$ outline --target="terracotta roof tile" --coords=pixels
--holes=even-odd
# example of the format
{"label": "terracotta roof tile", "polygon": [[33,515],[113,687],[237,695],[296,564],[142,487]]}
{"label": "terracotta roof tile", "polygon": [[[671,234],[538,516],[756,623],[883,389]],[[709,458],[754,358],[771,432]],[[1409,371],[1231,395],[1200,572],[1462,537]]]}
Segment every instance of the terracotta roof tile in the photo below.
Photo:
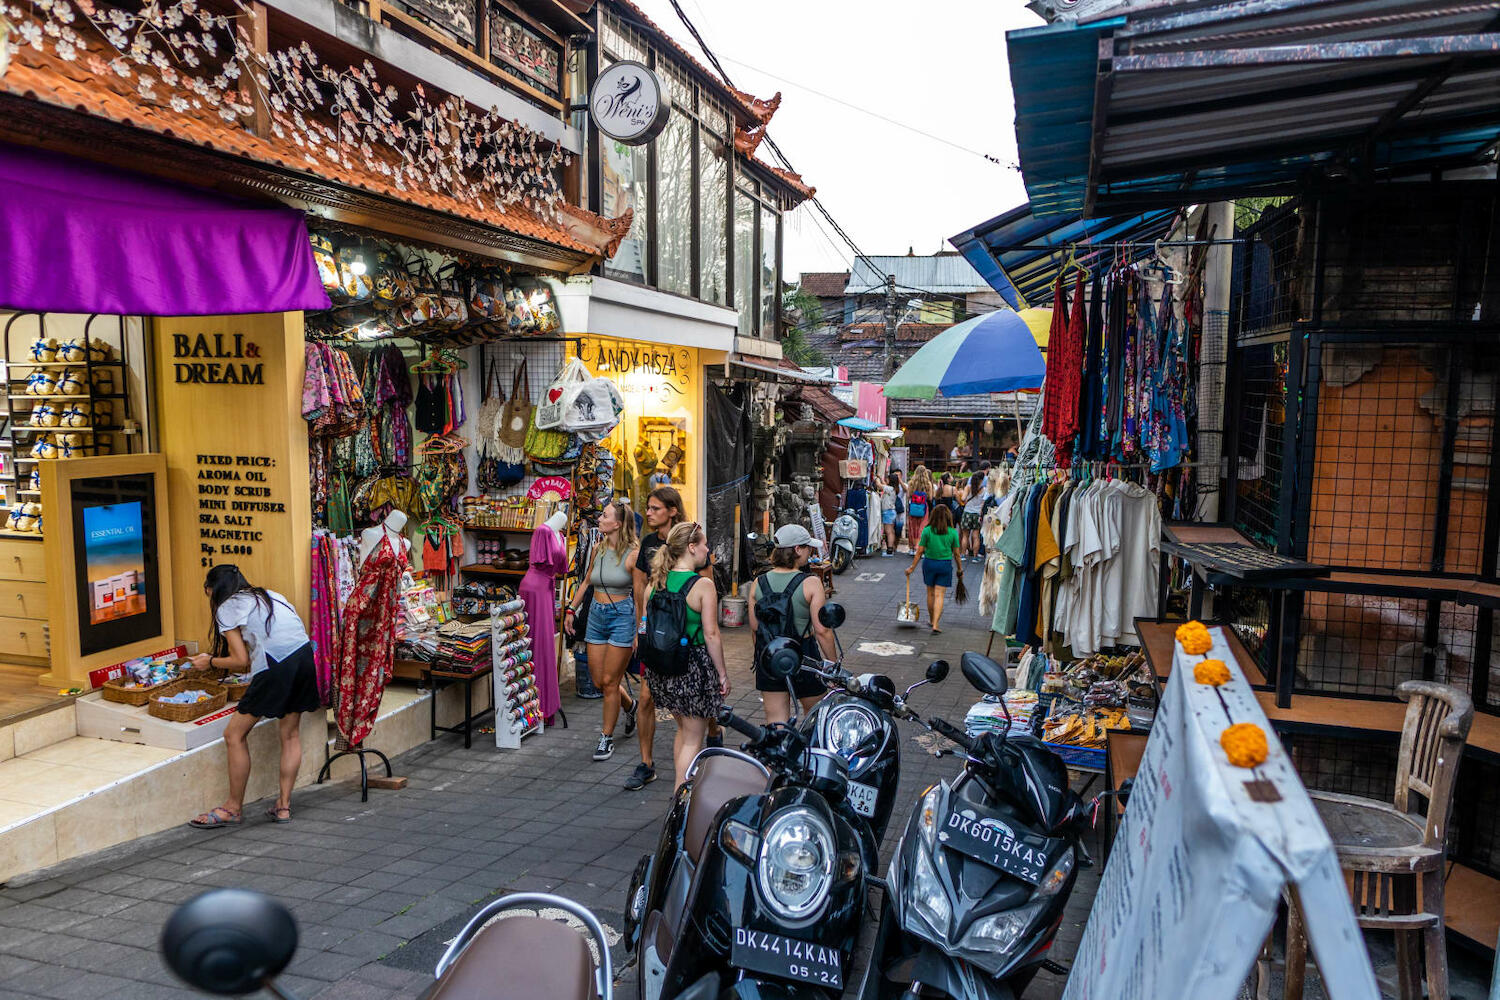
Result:
{"label": "terracotta roof tile", "polygon": [[819,298],[842,298],[849,276],[848,270],[841,272],[803,272],[800,277],[800,288]]}
{"label": "terracotta roof tile", "polygon": [[[214,108],[177,112],[165,103],[175,94],[191,98],[190,92],[158,83],[158,92],[166,94],[155,103],[148,103],[133,90],[124,93],[113,88],[114,80],[104,77],[89,79],[82,65],[57,58],[50,50],[38,51],[24,45],[15,55],[7,73],[0,80],[0,91],[83,113],[257,161],[311,174],[330,182],[370,192],[592,255],[601,253],[602,244],[588,242],[574,234],[585,230],[547,222],[521,206],[512,206],[503,212],[491,207],[481,207],[432,190],[398,189],[393,182],[358,165],[348,170],[323,158],[312,163],[290,139],[257,136],[236,124],[225,122]],[[80,50],[83,57],[90,51],[107,59],[113,54],[101,39],[84,37],[91,49]]]}

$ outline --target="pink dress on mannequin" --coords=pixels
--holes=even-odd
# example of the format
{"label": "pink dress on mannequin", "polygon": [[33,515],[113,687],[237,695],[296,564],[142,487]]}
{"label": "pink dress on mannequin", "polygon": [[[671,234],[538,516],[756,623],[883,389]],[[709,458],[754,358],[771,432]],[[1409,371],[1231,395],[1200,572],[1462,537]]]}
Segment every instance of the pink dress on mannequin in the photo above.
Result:
{"label": "pink dress on mannequin", "polygon": [[550,719],[560,709],[560,692],[558,679],[555,619],[555,579],[567,571],[566,546],[561,536],[549,526],[542,524],[533,533],[530,554],[530,565],[519,586],[519,596],[525,603],[532,644],[533,666],[539,695],[541,715]]}

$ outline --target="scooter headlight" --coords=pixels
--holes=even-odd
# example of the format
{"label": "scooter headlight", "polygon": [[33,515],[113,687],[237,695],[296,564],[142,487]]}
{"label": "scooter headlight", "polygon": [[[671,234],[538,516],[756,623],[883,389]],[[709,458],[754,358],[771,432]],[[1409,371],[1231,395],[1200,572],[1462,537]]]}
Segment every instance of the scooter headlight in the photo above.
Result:
{"label": "scooter headlight", "polygon": [[919,845],[915,849],[915,863],[908,898],[919,915],[923,918],[940,940],[946,936],[952,910],[950,901],[930,859],[929,852]]}
{"label": "scooter headlight", "polygon": [[869,736],[878,730],[881,722],[874,714],[862,707],[852,704],[845,704],[832,709],[828,714],[825,724],[825,740],[828,748],[843,758],[848,765],[851,775],[857,771],[855,751]]}
{"label": "scooter headlight", "polygon": [[1070,846],[1053,865],[1038,884],[1035,898],[1027,903],[1014,909],[978,920],[966,932],[959,947],[978,952],[987,952],[1003,955],[1015,946],[1025,935],[1035,919],[1047,908],[1049,898],[1056,895],[1066,883],[1074,865],[1074,851]]}
{"label": "scooter headlight", "polygon": [[795,920],[813,917],[826,904],[831,884],[836,851],[833,833],[826,823],[813,812],[804,808],[791,808],[780,812],[773,817],[763,833],[758,868],[758,879],[761,893],[768,905],[782,917]]}
{"label": "scooter headlight", "polygon": [[938,823],[938,812],[940,801],[941,785],[934,785],[925,793],[918,806],[918,826],[922,839],[930,850],[935,846]]}

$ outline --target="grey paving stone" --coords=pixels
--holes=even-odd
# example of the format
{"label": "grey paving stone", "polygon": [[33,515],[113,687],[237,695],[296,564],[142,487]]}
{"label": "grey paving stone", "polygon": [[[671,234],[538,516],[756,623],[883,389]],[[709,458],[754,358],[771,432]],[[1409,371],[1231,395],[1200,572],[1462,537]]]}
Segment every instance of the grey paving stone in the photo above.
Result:
{"label": "grey paving stone", "polygon": [[379,928],[358,933],[333,946],[330,950],[338,954],[351,956],[369,962],[375,961],[404,944],[408,937],[383,932]]}

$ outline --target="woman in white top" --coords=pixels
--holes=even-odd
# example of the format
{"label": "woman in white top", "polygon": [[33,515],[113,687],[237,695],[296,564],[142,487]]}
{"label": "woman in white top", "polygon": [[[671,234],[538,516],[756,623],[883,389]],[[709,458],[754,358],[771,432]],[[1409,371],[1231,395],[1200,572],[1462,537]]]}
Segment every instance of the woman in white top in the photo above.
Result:
{"label": "woman in white top", "polygon": [[312,644],[296,611],[284,596],[250,584],[235,565],[214,566],[208,573],[204,584],[213,620],[212,652],[195,655],[190,663],[195,670],[213,668],[251,675],[250,685],[224,731],[228,762],[229,794],[224,803],[190,821],[193,827],[210,829],[242,824],[243,802],[251,765],[247,736],[261,718],[278,718],[280,742],[280,794],[265,814],[273,823],[291,822],[290,795],[301,764],[300,713],[321,710]]}

